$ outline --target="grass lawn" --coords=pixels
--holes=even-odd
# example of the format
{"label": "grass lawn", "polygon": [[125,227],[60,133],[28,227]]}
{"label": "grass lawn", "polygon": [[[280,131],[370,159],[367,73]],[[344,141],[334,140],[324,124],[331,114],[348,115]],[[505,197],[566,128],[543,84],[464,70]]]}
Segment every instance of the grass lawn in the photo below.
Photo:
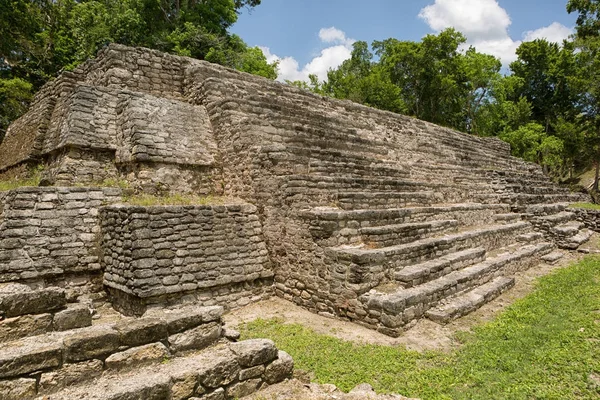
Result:
{"label": "grass lawn", "polygon": [[576,204],[572,204],[568,207],[575,208],[580,208],[594,210],[600,210],[600,205],[591,203],[574,203]]}
{"label": "grass lawn", "polygon": [[371,345],[359,345],[315,333],[299,325],[288,325],[276,320],[258,320],[242,327],[242,338],[264,337],[273,339],[279,347],[292,355],[297,369],[313,371],[319,383],[332,383],[346,391],[363,382],[370,383],[378,392],[399,393],[405,396],[427,399],[600,399],[600,257],[588,257],[583,261],[540,279],[534,292],[511,306],[492,322],[474,329],[473,333],[460,338],[463,343],[460,349],[450,354],[437,352],[419,353],[402,348]]}

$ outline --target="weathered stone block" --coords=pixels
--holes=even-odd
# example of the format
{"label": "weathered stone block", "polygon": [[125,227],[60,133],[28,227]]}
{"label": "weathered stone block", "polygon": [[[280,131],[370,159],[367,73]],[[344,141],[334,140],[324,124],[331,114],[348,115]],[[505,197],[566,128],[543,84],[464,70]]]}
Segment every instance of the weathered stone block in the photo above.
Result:
{"label": "weathered stone block", "polygon": [[184,309],[173,312],[165,313],[164,319],[167,321],[168,330],[170,335],[194,328],[203,323],[211,322],[220,320],[224,310],[222,306],[212,306],[210,307],[188,307]]}
{"label": "weathered stone block", "polygon": [[66,299],[64,290],[57,288],[50,288],[35,290],[35,291],[24,285],[14,284],[9,284],[0,288],[0,314],[8,318],[28,314],[39,314],[53,311],[64,307],[66,303]]}
{"label": "weathered stone block", "polygon": [[120,345],[119,338],[119,333],[113,329],[105,327],[89,327],[76,331],[68,336],[64,340],[64,353],[65,361],[70,362],[75,362],[87,360],[95,358],[102,358],[116,351]]}
{"label": "weathered stone block", "polygon": [[26,400],[33,399],[37,393],[37,383],[35,379],[25,378],[20,378],[20,379],[0,381],[0,398],[3,400]]}
{"label": "weathered stone block", "polygon": [[115,330],[119,332],[120,336],[120,344],[128,346],[137,346],[149,343],[156,342],[167,339],[167,326],[164,321],[152,318],[142,318],[134,320],[127,319],[115,325]]}
{"label": "weathered stone block", "polygon": [[59,390],[81,382],[86,380],[90,380],[101,375],[103,370],[103,363],[99,360],[92,360],[73,364],[64,364],[61,368],[51,372],[43,373],[41,376],[39,384],[39,394],[48,394],[53,393]]}
{"label": "weathered stone block", "polygon": [[52,330],[52,314],[35,314],[33,315],[24,315],[14,318],[10,318],[0,321],[0,342],[5,342],[19,339],[24,337],[38,335],[48,332]]}
{"label": "weathered stone block", "polygon": [[277,358],[278,352],[273,341],[266,339],[252,339],[236,343],[231,343],[229,346],[232,351],[237,355],[240,365],[244,367],[250,367],[271,362]]}
{"label": "weathered stone block", "polygon": [[264,379],[268,384],[272,384],[280,382],[284,380],[292,377],[293,373],[294,363],[292,357],[284,351],[278,351],[278,358],[266,367],[264,375]]}
{"label": "weathered stone block", "polygon": [[62,348],[60,343],[39,343],[31,338],[18,342],[18,345],[13,343],[11,347],[5,348],[0,354],[0,378],[14,377],[32,372],[59,366],[62,360]]}
{"label": "weathered stone block", "polygon": [[136,368],[156,362],[160,362],[167,359],[170,355],[168,349],[161,343],[153,343],[147,345],[136,347],[117,353],[111,355],[105,360],[106,368],[111,369],[127,369]]}
{"label": "weathered stone block", "polygon": [[261,383],[261,379],[251,379],[242,382],[238,382],[231,385],[227,388],[226,393],[228,397],[233,398],[241,398],[249,395],[255,392],[258,388]]}
{"label": "weathered stone block", "polygon": [[212,322],[210,323],[201,325],[195,328],[173,335],[169,336],[169,344],[172,351],[176,353],[191,350],[198,350],[204,348],[217,341],[221,336],[221,325],[217,322]]}
{"label": "weathered stone block", "polygon": [[71,306],[64,310],[60,311],[54,315],[53,322],[54,329],[57,331],[64,331],[68,330],[87,327],[92,325],[92,315],[87,305],[77,305],[75,306]]}

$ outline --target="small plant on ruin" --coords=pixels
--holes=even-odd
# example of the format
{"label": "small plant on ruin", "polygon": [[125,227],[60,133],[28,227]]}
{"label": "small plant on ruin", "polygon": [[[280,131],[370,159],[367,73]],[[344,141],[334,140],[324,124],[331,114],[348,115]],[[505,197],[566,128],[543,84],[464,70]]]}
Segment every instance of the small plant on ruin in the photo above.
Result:
{"label": "small plant on ruin", "polygon": [[148,207],[149,206],[180,205],[217,205],[234,202],[235,200],[230,198],[210,195],[206,196],[187,195],[177,194],[162,196],[157,196],[145,194],[140,195],[124,196],[123,201],[128,204]]}
{"label": "small plant on ruin", "polygon": [[41,180],[44,167],[43,165],[39,165],[30,169],[27,178],[23,178],[11,179],[3,181],[0,181],[0,191],[6,191],[15,189],[20,187],[33,186],[39,186]]}
{"label": "small plant on ruin", "polygon": [[599,204],[587,203],[575,203],[568,206],[571,208],[577,208],[593,210],[600,210],[600,206]]}

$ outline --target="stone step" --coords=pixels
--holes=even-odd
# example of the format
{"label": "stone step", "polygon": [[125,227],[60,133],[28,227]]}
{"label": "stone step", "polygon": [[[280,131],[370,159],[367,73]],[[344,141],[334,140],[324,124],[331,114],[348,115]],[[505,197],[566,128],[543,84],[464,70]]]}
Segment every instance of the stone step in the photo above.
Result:
{"label": "stone step", "polygon": [[519,184],[511,183],[504,185],[504,190],[514,192],[512,193],[534,194],[542,195],[547,194],[569,194],[570,192],[568,188],[557,186],[559,185],[543,184],[538,182],[538,183]]}
{"label": "stone step", "polygon": [[580,246],[585,243],[590,239],[594,232],[588,229],[584,229],[575,235],[558,241],[557,243],[559,248],[567,249],[572,250],[576,250]]}
{"label": "stone step", "polygon": [[555,251],[553,252],[548,254],[542,257],[540,259],[548,264],[553,265],[557,263],[564,257],[564,253],[560,251]]}
{"label": "stone step", "polygon": [[167,362],[140,368],[126,374],[109,371],[91,382],[79,385],[76,381],[47,398],[43,380],[37,385],[33,379],[30,383],[33,394],[37,389],[38,399],[67,400],[85,399],[90,400],[151,400],[199,398],[204,399],[238,399],[256,392],[262,387],[280,382],[291,377],[293,373],[293,361],[287,353],[278,350],[272,341],[263,339],[255,339],[232,343],[222,343],[187,356],[172,359]]}
{"label": "stone step", "polygon": [[513,244],[515,235],[528,231],[532,226],[526,222],[519,222],[512,224],[493,225],[480,228],[475,228],[454,234],[420,240],[411,243],[375,249],[351,247],[337,247],[325,249],[327,255],[338,262],[349,263],[350,275],[354,277],[355,283],[359,283],[363,280],[352,270],[362,271],[367,265],[375,265],[385,270],[394,269],[399,267],[427,261],[454,252],[476,247],[482,247],[489,251]]}
{"label": "stone step", "polygon": [[562,194],[528,194],[518,193],[520,194],[509,195],[504,197],[503,200],[517,206],[526,206],[534,204],[545,203],[575,202],[579,199],[579,195],[575,194],[568,193]]}
{"label": "stone step", "polygon": [[395,280],[407,288],[419,285],[438,278],[449,273],[481,261],[485,260],[486,250],[483,248],[474,248],[452,253],[427,262],[416,264],[402,268],[396,271],[393,276]]}
{"label": "stone step", "polygon": [[503,214],[499,214],[495,215],[495,221],[497,222],[512,223],[518,221],[520,221],[522,217],[521,214],[517,213],[501,213]]}
{"label": "stone step", "polygon": [[461,225],[474,225],[478,223],[490,223],[494,221],[494,216],[499,213],[508,211],[508,206],[503,204],[463,203],[465,204],[437,205],[418,207],[342,210],[338,208],[326,207],[318,207],[307,210],[298,211],[297,215],[301,218],[317,222],[321,221],[329,223],[336,222],[341,227],[347,227],[351,222],[356,222],[356,228],[397,224],[415,222],[422,222],[442,219],[457,219]]}
{"label": "stone step", "polygon": [[579,233],[579,232],[585,225],[584,223],[577,221],[572,221],[556,226],[554,226],[551,230],[552,233],[560,237],[570,237],[575,235]]}
{"label": "stone step", "polygon": [[10,318],[30,314],[40,314],[53,312],[64,308],[67,302],[64,289],[52,287],[35,290],[24,284],[12,283],[0,284],[0,319],[5,318]]}
{"label": "stone step", "polygon": [[521,243],[532,243],[537,242],[543,239],[544,237],[543,233],[537,232],[532,232],[530,233],[523,234],[516,236],[516,240]]}
{"label": "stone step", "polygon": [[456,295],[443,301],[443,304],[427,311],[426,314],[427,318],[437,323],[446,324],[452,320],[459,318],[472,312],[499,296],[499,295],[513,287],[516,279],[500,276],[491,281],[475,288],[475,289],[462,293]]}
{"label": "stone step", "polygon": [[188,307],[173,311],[158,311],[148,317],[138,318],[124,318],[114,323],[105,323],[63,332],[54,332],[3,343],[0,352],[0,379],[29,378],[42,371],[42,382],[45,374],[60,374],[63,369],[74,364],[99,360],[105,364],[112,358],[123,358],[124,352],[138,350],[142,346],[159,343],[165,346],[169,354],[179,354],[192,350],[202,349],[216,342],[221,336],[221,319],[223,307]]}
{"label": "stone step", "polygon": [[326,191],[331,193],[344,192],[354,192],[358,190],[391,191],[407,192],[424,191],[430,191],[436,187],[441,186],[440,184],[434,185],[427,183],[403,179],[363,177],[345,177],[306,175],[293,175],[287,178],[285,194],[291,196],[298,194],[308,194],[313,192]]}
{"label": "stone step", "polygon": [[65,331],[73,329],[88,327],[92,325],[92,312],[87,304],[74,303],[72,304],[67,304],[65,308],[51,312],[34,314],[28,314],[0,320],[0,343],[14,341],[22,338],[41,335],[45,333]]}
{"label": "stone step", "polygon": [[386,247],[413,242],[419,240],[424,239],[433,235],[439,235],[445,233],[455,232],[458,228],[459,224],[457,220],[437,220],[437,221],[414,223],[400,224],[360,228],[359,231],[363,242],[379,247]]}
{"label": "stone step", "polygon": [[345,192],[338,195],[337,205],[344,210],[361,209],[394,208],[413,206],[429,206],[438,200],[435,192],[431,191],[405,192],[372,192],[357,191],[353,192]]}
{"label": "stone step", "polygon": [[553,215],[559,213],[563,211],[568,208],[569,202],[559,202],[557,203],[544,203],[532,204],[522,208],[524,212],[533,216],[544,216]]}
{"label": "stone step", "polygon": [[539,261],[540,257],[550,252],[554,247],[553,243],[546,242],[537,244],[521,246],[517,249],[512,249],[492,257],[487,258],[481,262],[450,273],[439,278],[411,288],[395,287],[390,288],[386,286],[378,287],[359,297],[360,301],[370,310],[380,310],[379,321],[381,325],[379,330],[389,335],[398,336],[404,326],[414,320],[420,318],[431,308],[437,305],[439,301],[453,295],[487,283],[496,277],[528,268]]}
{"label": "stone step", "polygon": [[542,223],[546,223],[551,226],[572,221],[575,217],[574,213],[566,211],[563,211],[558,213],[544,216],[537,218]]}

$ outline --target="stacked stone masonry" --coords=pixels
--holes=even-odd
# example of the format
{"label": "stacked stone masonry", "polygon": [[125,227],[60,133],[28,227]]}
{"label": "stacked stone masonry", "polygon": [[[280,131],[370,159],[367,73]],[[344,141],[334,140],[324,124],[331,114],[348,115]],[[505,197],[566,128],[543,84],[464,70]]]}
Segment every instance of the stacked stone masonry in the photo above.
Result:
{"label": "stacked stone masonry", "polygon": [[[44,164],[44,184],[90,186],[122,181],[135,192],[222,195],[239,200],[228,205],[145,207],[122,205],[114,189],[52,188],[23,189],[0,195],[4,210],[0,217],[8,233],[0,232],[0,281],[20,282],[83,272],[100,275],[109,300],[120,312],[138,316],[149,310],[188,303],[236,307],[275,294],[317,313],[345,318],[395,336],[423,316],[444,323],[480,306],[514,285],[513,273],[535,264],[557,247],[576,249],[591,233],[566,206],[587,197],[554,185],[538,166],[510,156],[509,146],[495,138],[475,137],[404,116],[320,96],[289,86],[193,59],[110,44],[93,59],[45,86],[35,99],[30,111],[10,127],[0,149],[0,174],[4,177],[23,176],[32,165]],[[84,243],[76,255],[37,245],[23,250],[24,238],[39,231],[27,224],[37,215],[56,219],[68,238],[59,246]],[[82,193],[104,193],[100,204],[88,204]],[[80,228],[89,240],[77,241],[67,227]],[[42,197],[51,194],[59,197],[58,205]],[[74,220],[60,220],[63,211]],[[94,218],[80,217],[90,209]],[[43,212],[52,203],[54,212]]]}
{"label": "stacked stone masonry", "polygon": [[101,211],[104,257],[104,284],[115,296],[115,304],[123,313],[144,314],[147,304],[158,303],[162,304],[176,302],[183,298],[207,305],[219,303],[232,309],[270,296],[273,277],[267,250],[262,235],[262,230],[255,206],[247,204],[229,204],[214,206],[146,207],[120,206],[107,206]]}
{"label": "stacked stone masonry", "polygon": [[[172,311],[156,311],[140,319],[123,318],[115,323],[91,324],[90,310],[69,317],[61,316],[66,311],[56,311],[65,305],[64,293],[57,289],[35,292],[13,287],[0,290],[0,306],[9,318],[22,313],[54,312],[53,323],[56,328],[67,328],[62,332],[34,333],[19,339],[0,337],[2,348],[0,355],[0,397],[5,400],[26,400],[35,398],[70,399],[80,398],[113,400],[126,398],[153,399],[210,399],[214,398],[231,399],[250,394],[262,387],[291,377],[293,364],[289,355],[276,349],[273,343],[267,340],[252,340],[235,343],[225,339],[221,321],[222,307],[190,307]],[[25,306],[19,306],[15,301],[20,299]],[[0,330],[7,323],[2,320]],[[81,322],[79,327],[72,322]],[[72,326],[64,325],[70,321]]]}

